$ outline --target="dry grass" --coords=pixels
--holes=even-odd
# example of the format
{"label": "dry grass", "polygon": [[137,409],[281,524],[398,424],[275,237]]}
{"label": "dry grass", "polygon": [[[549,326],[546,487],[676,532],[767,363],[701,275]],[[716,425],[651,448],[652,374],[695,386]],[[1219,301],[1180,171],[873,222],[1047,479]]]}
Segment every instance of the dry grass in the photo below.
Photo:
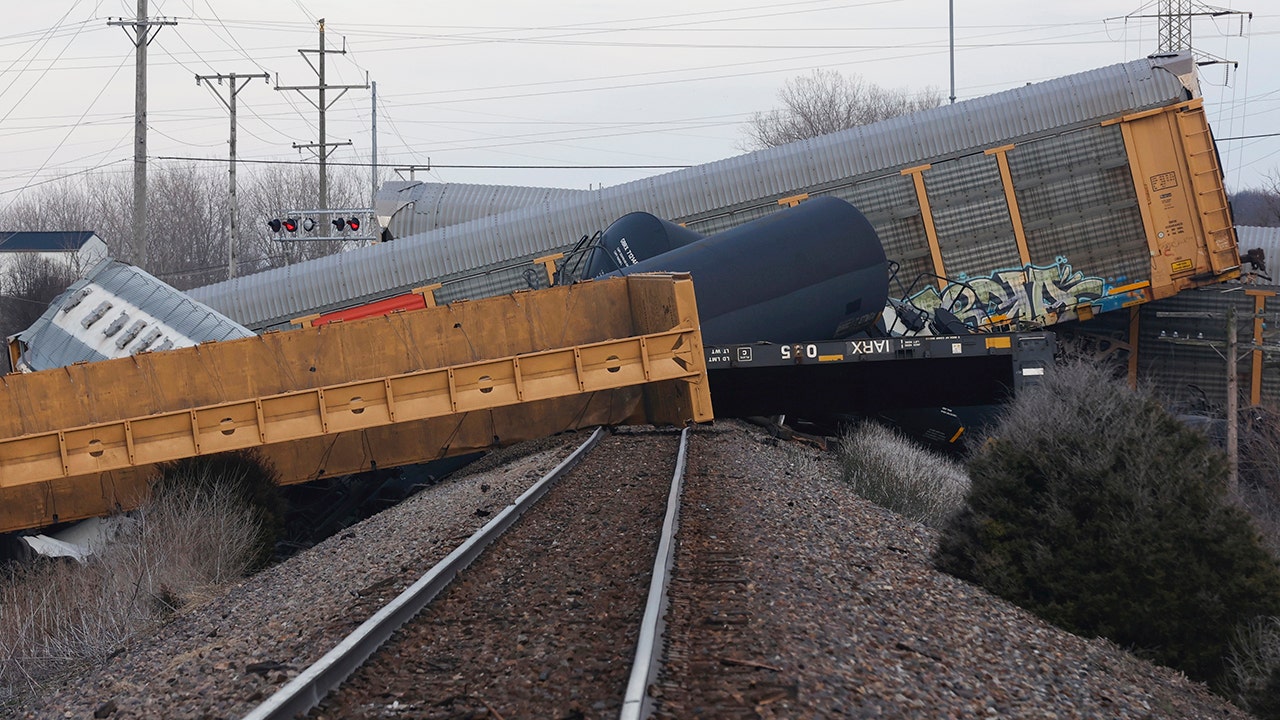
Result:
{"label": "dry grass", "polygon": [[845,480],[850,482],[858,495],[895,512],[930,526],[937,528],[962,505],[969,487],[969,478],[960,463],[930,451],[890,429],[874,423],[866,422],[847,430],[840,441],[839,459]]}
{"label": "dry grass", "polygon": [[1266,719],[1280,718],[1280,617],[1256,617],[1240,629],[1232,646],[1229,658],[1229,681],[1236,691],[1235,701],[1258,717]]}
{"label": "dry grass", "polygon": [[[0,583],[0,703],[8,705],[38,690],[45,683],[67,675],[88,664],[103,661],[185,605],[202,600],[222,586],[242,576],[255,556],[261,523],[255,510],[237,496],[230,483],[195,477],[160,495],[125,523],[119,537],[82,566],[68,560],[43,560],[10,570]],[[196,474],[210,470],[188,469]]]}

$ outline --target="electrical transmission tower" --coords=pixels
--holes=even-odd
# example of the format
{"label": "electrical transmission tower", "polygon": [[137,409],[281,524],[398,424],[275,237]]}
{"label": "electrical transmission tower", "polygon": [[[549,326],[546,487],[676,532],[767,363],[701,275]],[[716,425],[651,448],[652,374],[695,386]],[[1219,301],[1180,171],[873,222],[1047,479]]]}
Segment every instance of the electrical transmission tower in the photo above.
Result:
{"label": "electrical transmission tower", "polygon": [[134,188],[133,234],[128,261],[140,267],[145,267],[147,260],[146,220],[147,216],[147,179],[146,156],[147,128],[147,47],[161,26],[176,25],[176,21],[162,18],[148,19],[148,0],[137,0],[137,15],[135,19],[119,19],[109,20],[108,25],[122,27],[130,37],[135,47],[136,82],[135,93]]}
{"label": "electrical transmission tower", "polygon": [[[228,278],[234,278],[237,272],[236,249],[239,243],[238,224],[238,207],[236,177],[237,155],[237,95],[250,80],[261,79],[269,81],[270,77],[265,73],[242,75],[232,74],[196,75],[197,84],[204,82],[229,111],[230,119],[229,154],[229,183],[230,225],[228,233]],[[228,81],[228,97],[224,98],[219,90],[211,81],[215,81],[220,88],[224,80]]]}
{"label": "electrical transmission tower", "polygon": [[[319,36],[318,49],[298,49],[318,77],[318,85],[283,86],[278,84],[274,88],[279,91],[297,91],[318,110],[318,143],[293,143],[295,149],[313,149],[319,161],[319,210],[324,211],[329,210],[327,179],[327,160],[333,148],[344,145],[351,145],[351,141],[337,142],[329,142],[327,138],[326,111],[350,89],[366,89],[370,86],[367,81],[364,85],[334,85],[326,83],[326,54],[346,54],[345,39],[342,50],[327,50],[325,39],[325,19],[318,20]],[[331,98],[326,97],[329,90],[340,91]],[[313,99],[307,92],[317,90],[317,98]],[[318,55],[316,62],[311,62],[310,54]],[[327,235],[327,225],[322,225],[323,230]]]}
{"label": "electrical transmission tower", "polygon": [[1252,13],[1247,11],[1235,11],[1205,4],[1195,0],[1157,0],[1157,15],[1141,14],[1152,5],[1148,3],[1138,10],[1126,16],[1126,18],[1156,18],[1158,23],[1158,44],[1157,53],[1169,53],[1181,51],[1191,51],[1199,65],[1223,63],[1236,63],[1193,48],[1192,20],[1196,17],[1214,17],[1239,16],[1241,20],[1241,35],[1245,18],[1252,20]]}
{"label": "electrical transmission tower", "polygon": [[1193,5],[1197,4],[1190,0],[1160,0],[1158,12],[1158,28],[1159,38],[1157,52],[1164,53],[1192,49],[1191,17]]}

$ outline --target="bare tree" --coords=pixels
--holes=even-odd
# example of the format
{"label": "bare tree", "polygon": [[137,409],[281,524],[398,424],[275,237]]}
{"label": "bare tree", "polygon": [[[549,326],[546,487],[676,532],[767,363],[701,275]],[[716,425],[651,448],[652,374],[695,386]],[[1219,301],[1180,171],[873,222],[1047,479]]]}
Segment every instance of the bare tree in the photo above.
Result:
{"label": "bare tree", "polygon": [[[18,257],[0,276],[0,343],[8,336],[26,329],[43,314],[52,300],[76,280],[77,270],[73,265],[59,262],[35,255]],[[0,371],[7,367],[7,363],[0,363]]]}
{"label": "bare tree", "polygon": [[793,78],[778,92],[782,107],[766,112],[756,112],[743,130],[746,137],[742,147],[746,150],[754,150],[781,145],[938,106],[943,100],[940,90],[931,87],[914,94],[902,89],[890,89],[865,81],[858,75],[846,76],[834,70],[816,69],[810,75]]}
{"label": "bare tree", "polygon": [[[242,218],[251,218],[242,223],[242,237],[239,255],[243,260],[248,274],[340,252],[345,246],[341,240],[326,241],[317,239],[332,218],[318,215],[313,218],[318,224],[314,233],[299,232],[293,235],[271,233],[265,224],[269,219],[278,218],[287,210],[315,208],[318,192],[318,175],[315,166],[270,166],[255,173],[249,182],[242,185]],[[343,168],[336,172],[331,167],[327,178],[331,208],[358,208],[368,206],[367,181],[351,168]]]}
{"label": "bare tree", "polygon": [[[153,169],[148,208],[149,257],[143,268],[178,288],[185,289],[223,280],[227,277],[230,205],[224,174],[219,166],[202,167],[192,164],[166,164]],[[123,257],[131,235],[132,188],[130,175],[105,172],[46,185],[19,198],[0,213],[0,229],[11,231],[93,231],[106,242],[113,257]],[[296,238],[315,237],[301,233],[286,242],[268,232],[265,222],[289,209],[314,208],[319,186],[315,167],[293,166],[254,168],[240,176],[241,236],[237,249],[241,274],[255,272],[342,251],[343,241],[303,241]],[[330,171],[330,196],[334,207],[362,208],[368,204],[367,180],[354,167]],[[314,220],[327,225],[329,218],[317,216]]]}

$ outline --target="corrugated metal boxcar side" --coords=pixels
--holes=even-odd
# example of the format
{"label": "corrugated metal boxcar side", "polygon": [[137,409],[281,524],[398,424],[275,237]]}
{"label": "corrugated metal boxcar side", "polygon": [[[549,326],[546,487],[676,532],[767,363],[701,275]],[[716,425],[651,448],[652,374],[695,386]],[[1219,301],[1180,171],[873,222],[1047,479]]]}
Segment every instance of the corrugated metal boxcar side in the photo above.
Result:
{"label": "corrugated metal boxcar side", "polygon": [[899,264],[900,293],[920,304],[950,306],[973,323],[1008,320],[1048,325],[1162,297],[1231,276],[1238,262],[1217,159],[1202,111],[1191,57],[1179,55],[1145,59],[1091,71],[597,191],[499,193],[491,186],[396,188],[404,212],[440,213],[440,198],[451,198],[465,207],[456,224],[433,223],[427,232],[356,251],[193,290],[192,295],[254,329],[281,327],[296,318],[386,298],[429,282],[439,282],[438,301],[483,297],[546,285],[546,275],[536,263],[634,211],[646,211],[709,235],[770,213],[803,197],[830,194],[850,201],[870,218],[890,257]]}

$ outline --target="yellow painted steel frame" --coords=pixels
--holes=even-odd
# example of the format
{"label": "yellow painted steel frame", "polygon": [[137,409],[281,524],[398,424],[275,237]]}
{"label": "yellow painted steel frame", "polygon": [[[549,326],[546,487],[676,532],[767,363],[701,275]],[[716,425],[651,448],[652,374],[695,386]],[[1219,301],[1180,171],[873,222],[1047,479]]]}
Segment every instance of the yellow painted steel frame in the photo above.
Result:
{"label": "yellow painted steel frame", "polygon": [[1152,299],[1160,299],[1184,290],[1239,276],[1238,251],[1221,170],[1200,98],[1175,105],[1132,114],[1102,124],[1120,124],[1151,256]]}
{"label": "yellow painted steel frame", "polygon": [[1261,404],[1262,375],[1265,357],[1262,350],[1264,323],[1263,314],[1265,310],[1267,299],[1276,295],[1275,291],[1252,289],[1246,289],[1245,294],[1254,297],[1254,303],[1252,333],[1252,341],[1254,348],[1251,353],[1251,367],[1250,402],[1253,407]]}
{"label": "yellow painted steel frame", "polygon": [[924,227],[927,242],[929,246],[936,282],[940,290],[944,290],[947,284],[945,267],[942,256],[941,249],[923,177],[923,173],[932,167],[931,163],[902,170],[900,175],[911,176],[914,185]]}
{"label": "yellow painted steel frame", "polygon": [[1013,183],[1011,171],[1007,155],[1008,151],[1013,149],[1015,145],[1007,145],[989,149],[984,154],[995,156],[997,161],[1007,206],[1014,232],[1016,244],[1020,261],[1024,269],[1031,264],[1029,249]]}
{"label": "yellow painted steel frame", "polygon": [[691,279],[686,275],[639,275],[261,336],[0,379],[0,432],[0,530],[6,531],[91,516],[138,505],[159,462],[237,449],[255,448],[274,466],[285,483],[439,458],[594,424],[630,422],[681,423],[711,420],[711,406]]}

